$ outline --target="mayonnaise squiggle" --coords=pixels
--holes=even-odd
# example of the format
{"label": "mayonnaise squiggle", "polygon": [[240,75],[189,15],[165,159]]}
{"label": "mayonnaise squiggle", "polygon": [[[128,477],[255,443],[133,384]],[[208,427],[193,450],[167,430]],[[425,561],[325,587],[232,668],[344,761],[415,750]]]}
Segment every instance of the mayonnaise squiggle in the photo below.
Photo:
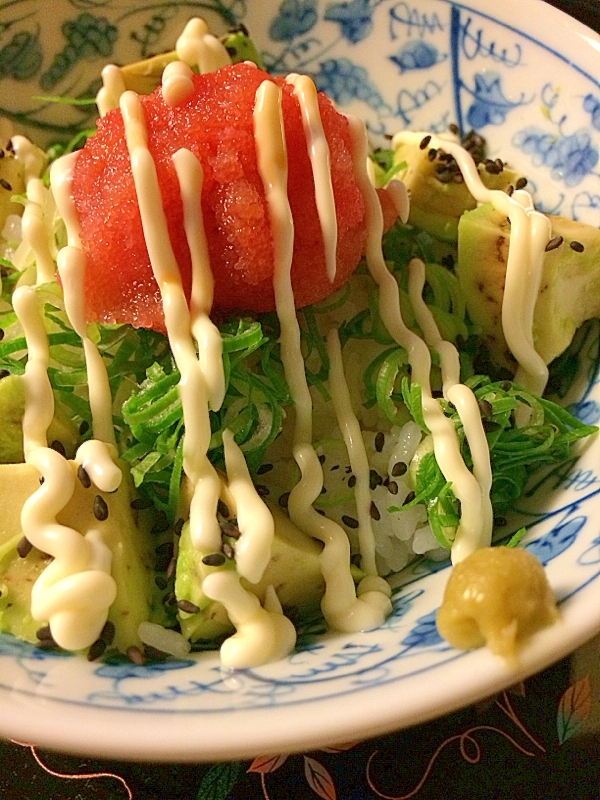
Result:
{"label": "mayonnaise squiggle", "polygon": [[40,305],[33,287],[22,286],[13,293],[13,305],[24,330],[29,354],[24,377],[27,401],[23,423],[25,461],[38,469],[44,482],[25,503],[20,517],[23,530],[30,543],[54,558],[32,587],[31,612],[33,619],[49,622],[53,639],[65,649],[76,650],[89,646],[97,639],[106,621],[109,608],[116,596],[116,584],[110,574],[111,554],[96,531],[83,537],[76,531],[57,522],[56,518],[73,496],[75,481],[75,468],[63,456],[47,446],[47,430],[54,413],[54,399],[48,376],[49,348]]}
{"label": "mayonnaise squiggle", "polygon": [[461,504],[461,517],[452,549],[452,559],[454,563],[462,560],[475,550],[490,544],[492,530],[482,506],[481,487],[476,477],[468,470],[461,455],[460,444],[454,425],[444,414],[438,402],[431,395],[430,380],[431,358],[426,342],[406,326],[401,316],[399,289],[396,280],[385,264],[381,247],[383,224],[381,207],[367,172],[368,142],[364,125],[356,117],[348,116],[353,142],[353,157],[356,177],[367,207],[367,265],[379,289],[379,309],[385,327],[397,343],[406,349],[411,367],[412,381],[419,384],[422,390],[422,404],[425,421],[432,435],[436,459],[445,479],[452,482],[454,492]]}
{"label": "mayonnaise squiggle", "polygon": [[[221,533],[216,514],[220,490],[220,478],[207,456],[211,433],[208,409],[211,401],[218,410],[224,394],[220,335],[208,317],[212,300],[213,284],[204,232],[197,201],[202,189],[202,174],[199,162],[190,151],[178,151],[174,157],[184,205],[184,225],[192,254],[193,286],[190,312],[181,282],[181,277],[168,234],[154,161],[147,147],[147,135],[142,105],[137,94],[126,92],[121,99],[126,137],[149,257],[161,293],[169,342],[181,377],[179,385],[185,426],[184,449],[184,469],[194,488],[190,509],[190,532],[195,548],[208,552],[221,550]],[[223,436],[227,468],[230,475],[229,490],[237,505],[238,525],[240,529],[238,574],[227,571],[214,573],[203,580],[203,590],[207,596],[223,603],[237,631],[221,648],[221,662],[228,667],[251,667],[281,657],[294,648],[295,626],[278,610],[271,611],[261,607],[259,601],[239,584],[240,574],[252,582],[259,581],[270,559],[274,527],[272,516],[254,488],[242,453],[227,430]],[[200,356],[196,354],[192,330],[197,334]]]}
{"label": "mayonnaise squiggle", "polygon": [[200,18],[192,18],[186,25],[176,44],[178,58],[192,67],[196,67],[201,75],[213,71],[232,63],[228,53],[220,40],[209,32],[209,28],[204,20]]}
{"label": "mayonnaise squiggle", "polygon": [[320,225],[324,242],[326,269],[330,281],[334,282],[336,273],[337,229],[337,221],[330,165],[330,153],[321,118],[316,87],[311,78],[305,75],[292,74],[286,77],[286,82],[292,84],[301,110],[303,126],[312,168],[315,191],[315,197]]}
{"label": "mayonnaise squiggle", "polygon": [[391,610],[389,585],[382,579],[370,575],[369,590],[357,598],[350,569],[350,550],[347,535],[335,522],[319,515],[312,505],[320,493],[323,485],[322,467],[312,444],[312,402],[307,384],[291,278],[294,228],[287,192],[287,156],[281,106],[281,90],[274,82],[264,81],[257,90],[254,114],[255,138],[259,171],[263,183],[270,216],[274,254],[274,287],[276,307],[281,329],[280,346],[285,376],[296,412],[293,453],[301,472],[300,482],[291,490],[288,502],[289,516],[298,527],[324,543],[321,561],[326,588],[321,607],[327,623],[338,630],[349,631],[362,630],[380,625]]}
{"label": "mayonnaise squiggle", "polygon": [[453,403],[461,420],[473,462],[473,474],[478,482],[481,490],[481,509],[484,516],[481,528],[491,530],[493,523],[493,510],[490,497],[492,474],[488,441],[482,424],[481,415],[477,400],[471,389],[460,382],[460,364],[458,351],[452,343],[442,339],[432,314],[423,299],[423,291],[425,283],[425,265],[422,260],[415,258],[409,264],[409,294],[416,321],[422,331],[427,344],[438,352],[440,358],[444,396],[449,402]]}
{"label": "mayonnaise squiggle", "polygon": [[192,338],[190,310],[183,290],[179,268],[173,252],[163,207],[155,164],[147,145],[147,131],[143,109],[138,95],[129,91],[122,96],[120,101],[131,165],[148,253],[154,274],[160,289],[170,346],[181,376],[179,388],[186,428],[184,440],[184,469],[194,488],[194,492],[190,510],[190,525],[192,540],[196,548],[210,552],[221,548],[221,533],[216,514],[220,488],[219,476],[207,456],[211,433],[208,409],[209,398],[204,372],[197,356],[196,347]]}
{"label": "mayonnaise squiggle", "polygon": [[[481,203],[491,202],[495,209],[506,215],[511,222],[510,243],[506,272],[502,313],[502,328],[508,347],[519,364],[515,380],[531,391],[540,394],[544,391],[548,378],[548,368],[534,348],[532,331],[534,307],[540,288],[545,248],[551,236],[551,223],[545,215],[535,210],[531,196],[526,190],[517,190],[510,196],[501,190],[490,190],[484,184],[472,156],[456,141],[434,136],[429,141],[430,147],[443,149],[454,157],[460,168],[467,187],[475,199]],[[425,134],[414,134],[416,140]]]}
{"label": "mayonnaise squiggle", "polygon": [[371,512],[372,497],[370,487],[370,466],[359,422],[353,410],[349,391],[344,372],[341,347],[337,331],[333,329],[327,334],[327,351],[330,361],[330,368],[328,384],[338,423],[346,446],[353,475],[356,477],[355,496],[357,510],[359,547],[361,556],[361,567],[367,574],[377,575],[375,556],[375,539],[372,525]]}

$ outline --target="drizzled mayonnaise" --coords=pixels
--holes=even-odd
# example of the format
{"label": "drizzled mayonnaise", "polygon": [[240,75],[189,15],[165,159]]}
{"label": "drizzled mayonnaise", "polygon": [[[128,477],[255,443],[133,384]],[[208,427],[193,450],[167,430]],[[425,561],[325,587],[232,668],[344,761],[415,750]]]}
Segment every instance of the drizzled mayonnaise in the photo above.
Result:
{"label": "drizzled mayonnaise", "polygon": [[[191,334],[191,321],[190,310],[183,290],[179,268],[172,248],[163,207],[155,164],[147,145],[147,131],[143,109],[138,95],[129,91],[122,95],[120,102],[131,165],[148,253],[154,274],[160,289],[169,341],[181,377],[179,387],[186,430],[184,441],[184,469],[195,490],[190,509],[190,530],[194,546],[208,552],[221,549],[221,533],[216,515],[220,489],[219,476],[207,456],[211,433],[208,410],[209,396],[203,368],[197,356],[195,344]],[[222,362],[212,357],[212,369],[222,369]]]}
{"label": "drizzled mayonnaise", "polygon": [[332,329],[327,336],[327,352],[329,356],[330,366],[328,385],[340,430],[346,446],[353,475],[356,477],[355,496],[357,511],[359,548],[361,556],[361,567],[367,574],[377,575],[375,556],[375,539],[372,525],[371,512],[372,498],[370,486],[370,466],[359,422],[352,407],[351,399],[344,371],[340,341],[336,330]]}
{"label": "drizzled mayonnaise", "polygon": [[[179,150],[173,158],[180,185],[184,211],[184,225],[192,257],[192,294],[189,308],[182,286],[180,271],[173,252],[164,215],[155,164],[147,146],[147,133],[143,109],[139,98],[134,92],[125,92],[120,101],[132,170],[146,243],[154,275],[160,288],[170,346],[181,377],[179,385],[185,427],[184,444],[184,471],[194,487],[190,510],[190,532],[195,548],[208,553],[221,550],[221,532],[217,517],[217,507],[222,481],[207,456],[211,435],[209,409],[219,410],[225,391],[220,333],[209,318],[214,288],[202,218],[198,200],[201,196],[203,175],[199,160],[188,150]],[[281,657],[294,648],[296,629],[273,600],[270,609],[261,607],[257,599],[239,584],[241,575],[253,583],[259,582],[270,559],[274,528],[272,516],[253,485],[243,454],[227,430],[223,436],[230,492],[237,505],[237,519],[241,535],[237,545],[237,573],[219,572],[205,578],[202,588],[206,596],[223,603],[237,632],[221,650],[222,664],[232,667],[251,667]]]}
{"label": "drizzled mayonnaise", "polygon": [[54,413],[54,399],[47,372],[49,361],[49,347],[39,301],[32,287],[22,286],[13,293],[13,305],[24,330],[29,354],[24,376],[26,403],[23,426],[25,461],[39,470],[43,484],[24,504],[21,517],[22,528],[29,542],[55,559],[42,573],[32,588],[31,613],[34,619],[49,622],[53,639],[65,649],[76,650],[89,646],[97,639],[106,621],[109,608],[116,596],[116,584],[110,574],[111,554],[97,531],[91,531],[84,537],[76,531],[57,522],[57,516],[66,506],[74,493],[75,471],[72,464],[47,445],[47,431]]}
{"label": "drizzled mayonnaise", "polygon": [[319,221],[324,243],[326,270],[330,281],[334,282],[336,273],[337,229],[337,221],[330,165],[330,153],[321,118],[316,87],[311,78],[305,75],[292,74],[286,77],[286,82],[292,84],[299,103],[312,171],[315,188],[315,197]]}
{"label": "drizzled mayonnaise", "polygon": [[228,52],[220,40],[211,34],[205,21],[200,18],[192,18],[186,25],[176,44],[176,49],[179,60],[198,70],[202,74],[214,71],[231,63]]}
{"label": "drizzled mayonnaise", "polygon": [[368,267],[379,288],[379,309],[384,325],[395,341],[407,351],[413,382],[421,385],[424,420],[432,435],[434,450],[437,462],[446,480],[451,481],[454,493],[461,503],[461,517],[452,549],[452,558],[455,563],[461,561],[477,549],[491,544],[492,522],[484,507],[488,503],[483,499],[481,485],[473,473],[469,471],[461,455],[460,444],[454,424],[444,413],[440,405],[431,393],[430,379],[431,359],[426,342],[406,326],[401,316],[399,290],[396,280],[385,264],[381,247],[383,224],[381,208],[367,171],[368,144],[365,127],[356,117],[348,116],[353,143],[353,156],[355,173],[366,204],[368,237],[366,254]]}
{"label": "drizzled mayonnaise", "polygon": [[294,228],[287,192],[287,156],[281,106],[281,89],[272,81],[264,81],[257,90],[254,114],[255,139],[259,172],[264,185],[271,223],[274,255],[274,288],[276,308],[281,330],[280,345],[285,376],[296,412],[293,453],[301,472],[301,480],[291,491],[288,502],[289,516],[298,527],[324,543],[321,561],[326,588],[321,607],[326,620],[334,628],[345,631],[356,631],[380,625],[391,610],[389,585],[380,577],[370,581],[369,590],[357,597],[350,569],[350,550],[347,535],[335,522],[319,515],[312,505],[319,495],[323,485],[322,467],[312,444],[312,401],[307,383],[291,280]]}
{"label": "drizzled mayonnaise", "polygon": [[[535,349],[533,343],[533,314],[541,283],[545,248],[551,236],[551,222],[545,215],[535,210],[531,195],[526,190],[517,190],[510,196],[501,190],[489,190],[483,182],[476,164],[471,156],[458,142],[432,135],[429,143],[430,147],[442,149],[454,157],[460,168],[467,187],[475,199],[481,203],[491,202],[494,208],[507,216],[511,224],[509,255],[507,262],[502,313],[502,326],[505,339],[509,348],[519,365],[515,377],[516,381],[532,392],[543,394],[548,378],[548,368]],[[414,133],[415,140],[422,139],[425,134]]]}

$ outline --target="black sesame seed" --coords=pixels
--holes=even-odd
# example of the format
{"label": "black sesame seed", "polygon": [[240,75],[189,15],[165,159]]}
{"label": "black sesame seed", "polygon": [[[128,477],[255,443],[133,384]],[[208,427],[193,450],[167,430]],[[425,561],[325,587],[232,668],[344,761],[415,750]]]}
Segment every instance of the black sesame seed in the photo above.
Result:
{"label": "black sesame seed", "polygon": [[385,442],[385,437],[382,432],[378,432],[375,437],[374,444],[375,444],[375,448],[378,453],[382,452]]}
{"label": "black sesame seed", "polygon": [[570,248],[574,251],[579,253],[583,252],[585,248],[583,244],[581,242],[577,241],[571,241],[570,246]]}
{"label": "black sesame seed", "polygon": [[136,665],[141,666],[146,663],[146,658],[143,652],[137,646],[133,645],[127,649],[126,654],[130,661]]}
{"label": "black sesame seed", "polygon": [[348,515],[343,515],[341,519],[346,526],[350,528],[355,529],[359,527],[358,521],[354,518]]}
{"label": "black sesame seed", "polygon": [[160,557],[167,557],[171,559],[174,553],[174,546],[173,542],[165,542],[155,548],[155,554]]}
{"label": "black sesame seed", "polygon": [[397,482],[393,481],[390,481],[387,485],[388,490],[392,495],[396,495],[398,492],[398,486]]}
{"label": "black sesame seed", "polygon": [[0,369],[0,379],[7,377],[11,374],[10,373],[7,369]]}
{"label": "black sesame seed", "polygon": [[266,497],[269,495],[270,491],[268,487],[264,485],[256,484],[255,486],[256,490],[260,497]]}
{"label": "black sesame seed", "polygon": [[168,654],[148,644],[144,644],[144,654],[147,659],[153,661],[164,661],[167,657]]}
{"label": "black sesame seed", "polygon": [[376,470],[371,469],[369,473],[369,479],[370,489],[372,490],[383,483],[383,478],[378,474]]}
{"label": "black sesame seed", "polygon": [[93,513],[96,519],[100,521],[105,521],[108,517],[109,514],[108,507],[105,500],[100,495],[96,495],[94,499],[93,508]]}
{"label": "black sesame seed", "polygon": [[[504,162],[499,158],[498,157],[495,161],[495,163],[501,172],[504,168]],[[520,179],[518,180],[522,180],[524,179]],[[523,187],[518,187],[521,188]]]}
{"label": "black sesame seed", "polygon": [[278,500],[278,504],[283,508],[287,508],[288,507],[288,503],[290,492],[285,492],[280,496]]}
{"label": "black sesame seed", "polygon": [[551,239],[545,247],[545,251],[548,252],[557,248],[562,244],[564,240],[562,236],[558,235]]}
{"label": "black sesame seed", "polygon": [[53,638],[49,624],[39,628],[36,632],[36,636],[38,640],[43,641],[53,641]]}
{"label": "black sesame seed", "polygon": [[327,491],[326,487],[323,486],[321,489],[320,494],[325,494]]}
{"label": "black sesame seed", "polygon": [[45,479],[43,476],[39,478],[39,484],[42,485],[44,484],[45,480]]}
{"label": "black sesame seed", "polygon": [[219,567],[223,565],[226,561],[225,556],[221,553],[212,553],[207,555],[202,558],[202,563],[207,566],[214,567]]}
{"label": "black sesame seed", "polygon": [[0,341],[2,341],[4,339],[5,333],[4,329],[0,328]]}
{"label": "black sesame seed", "polygon": [[489,163],[486,163],[485,168],[486,171],[490,174],[497,175],[503,170],[493,161]]}
{"label": "black sesame seed", "polygon": [[399,477],[405,475],[407,471],[408,467],[406,463],[402,461],[397,461],[394,465],[391,473],[393,477]]}
{"label": "black sesame seed", "polygon": [[483,428],[486,433],[491,433],[500,430],[502,426],[498,423],[493,421],[494,420],[483,419],[482,424]]}
{"label": "black sesame seed", "polygon": [[163,591],[167,588],[168,582],[168,580],[164,577],[160,575],[157,575],[154,580],[154,582],[156,586],[159,590]]}
{"label": "black sesame seed", "polygon": [[130,506],[133,510],[144,510],[150,508],[153,504],[151,500],[147,498],[143,497],[138,497],[131,501]]}
{"label": "black sesame seed", "polygon": [[222,517],[228,518],[231,516],[229,508],[225,502],[220,499],[219,498],[217,508],[218,512]]}
{"label": "black sesame seed", "polygon": [[516,185],[516,189],[520,190],[525,188],[526,187],[528,182],[527,178],[523,177],[520,177],[516,182],[515,187]]}
{"label": "black sesame seed", "polygon": [[195,604],[188,600],[183,599],[176,602],[177,607],[182,611],[189,614],[194,614],[199,612],[200,608]]}
{"label": "black sesame seed", "polygon": [[174,592],[169,592],[163,599],[163,604],[168,607],[169,607],[174,605],[176,601],[176,597]]}
{"label": "black sesame seed", "polygon": [[234,524],[230,522],[225,522],[221,524],[221,528],[222,534],[226,536],[234,539],[238,539],[241,534],[238,527]]}
{"label": "black sesame seed", "polygon": [[430,162],[433,162],[436,158],[437,154],[437,150],[435,148],[431,148],[428,152],[428,158]]}
{"label": "black sesame seed", "polygon": [[459,134],[459,130],[458,126],[454,123],[450,123],[449,128],[449,130],[452,134],[457,135]]}
{"label": "black sesame seed", "polygon": [[159,533],[166,531],[170,527],[168,518],[165,512],[161,509],[158,509],[153,517],[153,523],[150,532],[154,534]]}
{"label": "black sesame seed", "polygon": [[77,472],[77,476],[80,482],[85,489],[90,488],[91,484],[91,480],[88,473],[82,465],[79,465]]}
{"label": "black sesame seed", "polygon": [[511,390],[512,388],[512,382],[510,381],[501,381],[498,385],[501,390],[507,392]]}
{"label": "black sesame seed", "polygon": [[507,187],[506,192],[508,196],[512,196],[514,192],[515,188],[512,184],[511,184]]}
{"label": "black sesame seed", "polygon": [[269,472],[273,469],[273,464],[269,463],[265,463],[260,466],[257,471],[257,474],[265,474]]}
{"label": "black sesame seed", "polygon": [[337,464],[331,467],[330,466],[330,471],[334,471],[339,470],[340,466],[341,465]]}
{"label": "black sesame seed", "polygon": [[479,410],[483,418],[491,418],[493,410],[492,404],[486,399],[482,399],[478,401]]}
{"label": "black sesame seed", "polygon": [[320,464],[323,465],[326,459],[326,456],[322,454],[318,456],[318,457]]}
{"label": "black sesame seed", "polygon": [[348,487],[353,489],[356,484],[356,477],[355,475],[351,475],[348,479]]}
{"label": "black sesame seed", "polygon": [[227,558],[232,560],[235,556],[235,552],[233,546],[227,542],[223,542],[222,549],[223,553]]}
{"label": "black sesame seed", "polygon": [[87,658],[88,661],[94,661],[101,657],[104,653],[106,649],[107,645],[102,639],[98,639],[90,646],[88,651]]}
{"label": "black sesame seed", "polygon": [[4,150],[0,150],[0,159],[4,158],[5,156],[5,152]]}
{"label": "black sesame seed", "polygon": [[2,178],[0,178],[0,186],[6,190],[8,191],[12,191],[12,186],[6,179]]}
{"label": "black sesame seed", "polygon": [[431,141],[431,135],[426,135],[421,141],[419,147],[423,150],[428,147],[428,146]]}
{"label": "black sesame seed", "polygon": [[24,558],[32,551],[33,547],[32,543],[27,539],[24,535],[18,542],[16,547],[19,557]]}
{"label": "black sesame seed", "polygon": [[346,474],[350,474],[352,471],[352,467],[350,466],[346,466],[345,469]]}
{"label": "black sesame seed", "polygon": [[370,514],[372,518],[376,521],[379,521],[381,517],[380,513],[375,503],[372,500],[370,508]]}
{"label": "black sesame seed", "polygon": [[415,497],[415,493],[414,491],[410,491],[406,497],[402,505],[406,505],[413,501]]}
{"label": "black sesame seed", "polygon": [[319,515],[323,516],[324,517],[326,516],[325,511],[321,509],[315,509]]}
{"label": "black sesame seed", "polygon": [[107,646],[111,645],[114,639],[115,633],[115,626],[113,622],[107,621],[103,627],[99,638],[103,640]]}
{"label": "black sesame seed", "polygon": [[4,149],[10,153],[14,153],[14,146],[12,142],[12,140],[9,140],[6,145],[6,148]]}
{"label": "black sesame seed", "polygon": [[80,423],[79,430],[80,435],[84,435],[89,430],[90,426],[88,420],[84,420]]}
{"label": "black sesame seed", "polygon": [[182,530],[184,523],[184,522],[183,518],[179,518],[175,523],[173,527],[173,531],[174,535],[179,536],[181,535]]}
{"label": "black sesame seed", "polygon": [[454,258],[452,254],[445,254],[441,259],[441,264],[446,267],[450,269],[453,269],[454,265]]}
{"label": "black sesame seed", "polygon": [[53,440],[50,444],[50,448],[61,455],[61,456],[66,457],[66,450],[62,442],[58,440]]}
{"label": "black sesame seed", "polygon": [[499,516],[494,518],[494,526],[497,527],[502,527],[506,526],[507,522],[507,520],[503,517]]}

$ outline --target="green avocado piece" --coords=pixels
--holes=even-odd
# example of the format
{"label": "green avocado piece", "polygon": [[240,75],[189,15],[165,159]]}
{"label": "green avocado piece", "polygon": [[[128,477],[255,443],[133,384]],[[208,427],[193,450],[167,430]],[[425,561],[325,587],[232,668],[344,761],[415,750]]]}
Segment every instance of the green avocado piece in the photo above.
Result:
{"label": "green avocado piece", "polygon": [[[432,161],[429,157],[429,147],[420,148],[425,133],[401,132],[394,137],[394,163],[405,165],[394,175],[405,183],[410,197],[410,208],[409,223],[446,242],[456,243],[458,236],[458,225],[460,217],[464,212],[475,208],[477,204],[464,182],[458,183],[452,181],[447,183],[441,181],[436,170],[440,162],[437,158]],[[514,186],[521,175],[506,167],[497,174],[489,173],[482,162],[478,167],[482,181],[490,189],[506,190],[510,184]]]}
{"label": "green avocado piece", "polygon": [[265,69],[262,59],[253,41],[246,30],[241,29],[233,31],[222,37],[222,41],[230,57],[233,64],[248,61],[254,62],[260,69]]}
{"label": "green avocado piece", "polygon": [[[0,418],[2,422],[0,429],[0,464],[9,464],[18,463],[24,461],[22,422],[25,405],[25,392],[24,385],[20,376],[10,375],[0,379]],[[57,409],[48,433],[49,442],[60,441],[64,446],[67,456],[73,457],[78,441],[78,431],[75,423],[64,415]]]}
{"label": "green avocado piece", "polygon": [[[270,584],[274,587],[284,610],[300,610],[318,605],[325,589],[321,568],[321,544],[301,531],[278,509],[270,505],[275,521],[275,532],[271,559],[260,583],[252,584],[242,578],[241,585],[258,596],[263,603],[266,590]],[[183,528],[179,546],[175,586],[176,600],[187,600],[201,609],[193,614],[179,611],[179,619],[183,635],[191,641],[208,641],[218,639],[232,632],[233,628],[222,605],[207,598],[202,591],[202,580],[210,573],[218,570],[235,568],[235,561],[228,559],[222,567],[209,567],[201,559],[207,554],[193,548],[188,523]]]}
{"label": "green avocado piece", "polygon": [[[76,529],[83,535],[91,529],[99,530],[112,555],[111,573],[117,584],[117,597],[110,609],[108,618],[116,626],[114,645],[123,652],[131,645],[141,645],[137,631],[140,622],[150,618],[153,586],[153,564],[148,545],[149,516],[130,508],[134,495],[127,467],[120,462],[124,478],[118,490],[110,494],[102,492],[93,486],[87,488],[76,478],[74,494],[66,507],[57,517],[58,522]],[[31,587],[51,558],[34,548],[26,557],[20,558],[15,547],[23,535],[20,520],[23,504],[39,486],[39,474],[34,467],[23,464],[0,464],[0,506],[2,510],[0,525],[0,630],[31,641],[36,641],[35,632],[46,622],[32,619],[30,611]],[[96,496],[101,496],[107,504],[108,517],[100,522],[93,513]],[[71,462],[75,471],[78,466]]]}
{"label": "green avocado piece", "polygon": [[[541,285],[534,312],[533,327],[533,342],[536,350],[547,364],[563,352],[569,345],[577,329],[584,321],[600,315],[600,229],[561,217],[549,215],[552,228],[550,239],[559,236],[564,239],[561,245],[545,253]],[[507,217],[493,208],[491,204],[485,204],[463,215],[459,227],[458,256],[456,271],[470,317],[477,327],[495,363],[514,370],[514,360],[509,352],[503,335],[501,313],[510,237],[510,225]],[[581,252],[571,247],[572,242],[579,243],[585,249]]]}

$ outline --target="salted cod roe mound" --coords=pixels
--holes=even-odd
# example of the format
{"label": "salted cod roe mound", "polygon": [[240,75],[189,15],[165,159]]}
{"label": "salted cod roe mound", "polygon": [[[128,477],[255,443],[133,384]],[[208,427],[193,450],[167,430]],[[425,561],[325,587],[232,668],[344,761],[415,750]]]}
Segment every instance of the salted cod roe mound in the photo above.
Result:
{"label": "salted cod roe mound", "polygon": [[[179,184],[171,158],[179,148],[189,148],[201,161],[205,176],[201,202],[215,284],[214,311],[224,314],[243,311],[264,312],[274,310],[272,236],[262,181],[258,172],[253,122],[256,90],[264,80],[274,80],[283,86],[283,111],[289,163],[288,193],[295,229],[292,280],[297,308],[323,299],[342,285],[356,267],[365,248],[366,234],[364,203],[353,172],[349,126],[345,117],[337,112],[327,97],[319,94],[319,106],[331,155],[331,168],[338,223],[337,274],[333,284],[326,275],[324,247],[316,206],[313,178],[299,106],[290,86],[245,62],[200,76],[194,76],[195,94],[173,108],[164,103],[161,89],[141,98],[147,122],[149,147],[156,164],[169,232],[185,290],[189,298],[191,261],[183,225],[183,214]],[[87,257],[86,304],[89,320],[125,323],[165,331],[159,288],[154,280],[145,243],[120,110],[113,110],[98,122],[98,133],[88,141],[78,157],[74,174],[73,195],[81,225],[81,237]]]}

